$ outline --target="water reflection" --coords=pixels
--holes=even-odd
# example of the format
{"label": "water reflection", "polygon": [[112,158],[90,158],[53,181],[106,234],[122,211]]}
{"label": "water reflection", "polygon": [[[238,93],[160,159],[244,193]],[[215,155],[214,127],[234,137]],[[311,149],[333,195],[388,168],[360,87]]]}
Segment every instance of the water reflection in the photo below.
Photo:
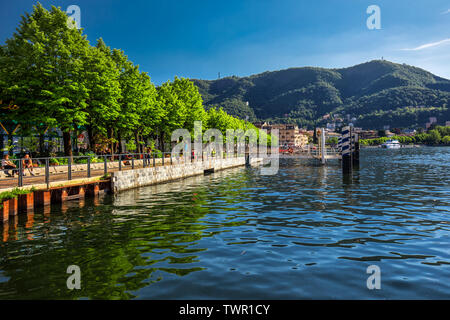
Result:
{"label": "water reflection", "polygon": [[[145,298],[426,298],[449,298],[450,286],[445,280],[450,276],[449,228],[450,196],[448,179],[450,148],[420,148],[386,154],[387,150],[364,150],[361,157],[361,168],[343,176],[339,163],[322,166],[300,160],[280,160],[280,170],[277,176],[260,176],[257,169],[236,168],[206,176],[193,177],[182,181],[132,190],[113,196],[69,202],[63,205],[42,208],[2,227],[3,242],[0,246],[0,298],[83,298],[122,299]],[[366,267],[375,263],[381,267],[383,291],[377,292],[366,289]],[[66,290],[67,267],[73,264],[80,266],[82,274],[82,290]]]}

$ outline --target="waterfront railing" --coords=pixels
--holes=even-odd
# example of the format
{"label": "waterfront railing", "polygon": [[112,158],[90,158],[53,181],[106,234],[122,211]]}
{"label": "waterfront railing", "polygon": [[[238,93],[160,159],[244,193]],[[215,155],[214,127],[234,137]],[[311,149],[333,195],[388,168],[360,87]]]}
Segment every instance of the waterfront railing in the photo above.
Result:
{"label": "waterfront railing", "polygon": [[[10,159],[17,167],[13,169],[0,168],[0,189],[15,187],[21,187],[29,185],[46,184],[49,186],[51,182],[96,177],[101,177],[108,178],[110,172],[115,171],[130,170],[138,168],[154,167],[171,165],[190,164],[194,162],[212,160],[223,159],[233,157],[242,157],[246,154],[239,152],[229,153],[222,151],[213,153],[208,152],[196,153],[192,154],[182,153],[176,155],[171,152],[110,154],[75,156],[25,158]],[[24,161],[32,160],[32,168],[26,168],[22,165]]]}

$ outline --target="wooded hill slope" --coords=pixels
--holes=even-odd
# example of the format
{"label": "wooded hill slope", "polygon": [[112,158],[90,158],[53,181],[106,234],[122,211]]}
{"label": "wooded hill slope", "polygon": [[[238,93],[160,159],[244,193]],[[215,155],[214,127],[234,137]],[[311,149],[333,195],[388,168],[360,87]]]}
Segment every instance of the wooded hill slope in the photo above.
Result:
{"label": "wooded hill slope", "polygon": [[394,127],[423,127],[431,116],[437,117],[440,124],[450,119],[450,80],[438,77],[422,69],[404,64],[398,64],[383,60],[376,60],[343,69],[330,69],[311,67],[295,68],[258,74],[247,77],[228,77],[216,80],[191,80],[197,85],[207,107],[219,106],[229,113],[244,118],[248,116],[250,120],[269,120],[277,122],[295,122],[302,126],[310,127],[324,123],[323,116],[329,113],[336,118],[344,118],[347,114],[358,119],[354,125],[366,128],[381,129],[385,124]]}

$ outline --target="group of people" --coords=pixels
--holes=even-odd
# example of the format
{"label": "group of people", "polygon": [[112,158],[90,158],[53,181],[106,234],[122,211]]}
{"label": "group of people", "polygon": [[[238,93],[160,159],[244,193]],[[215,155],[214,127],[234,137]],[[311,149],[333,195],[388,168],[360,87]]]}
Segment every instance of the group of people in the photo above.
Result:
{"label": "group of people", "polygon": [[[5,173],[7,175],[10,177],[14,177],[15,174],[19,174],[18,169],[16,165],[10,158],[8,154],[6,154],[3,158],[1,162],[1,168]],[[22,165],[23,171],[28,170],[30,174],[34,176],[33,169],[33,164],[32,160],[29,155],[30,154],[26,154],[24,158],[20,161],[22,161]],[[8,172],[11,170],[12,171],[12,175]],[[22,174],[25,175],[24,171]]]}

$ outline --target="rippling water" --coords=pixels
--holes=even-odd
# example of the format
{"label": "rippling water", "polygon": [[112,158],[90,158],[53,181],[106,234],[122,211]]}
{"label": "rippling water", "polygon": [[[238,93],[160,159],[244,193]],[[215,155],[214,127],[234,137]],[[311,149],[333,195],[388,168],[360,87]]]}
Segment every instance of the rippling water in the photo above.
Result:
{"label": "rippling water", "polygon": [[[23,298],[160,299],[266,299],[296,299],[311,298],[330,299],[450,298],[450,147],[390,150],[380,149],[362,149],[360,169],[349,176],[343,176],[338,163],[322,167],[304,160],[281,160],[279,174],[274,176],[260,176],[257,168],[238,168],[173,183],[134,190],[96,200],[77,201],[20,217],[2,229],[3,240],[0,244],[0,299]],[[67,290],[68,265],[78,265],[81,269],[81,290]],[[377,265],[381,270],[381,290],[369,290],[366,285],[369,265]]]}

